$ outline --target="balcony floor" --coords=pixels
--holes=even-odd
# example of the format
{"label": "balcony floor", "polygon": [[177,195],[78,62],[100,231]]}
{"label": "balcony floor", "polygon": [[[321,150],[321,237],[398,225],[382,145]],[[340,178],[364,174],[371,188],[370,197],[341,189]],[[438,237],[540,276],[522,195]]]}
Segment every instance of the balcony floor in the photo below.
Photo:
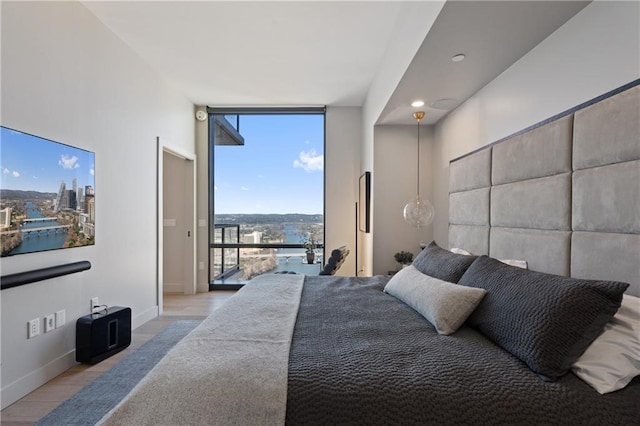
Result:
{"label": "balcony floor", "polygon": [[[278,265],[275,269],[266,273],[274,273],[287,271],[307,275],[318,275],[322,268],[321,259],[318,255],[316,258],[316,262],[309,265],[303,257],[293,256],[292,257],[279,259]],[[247,280],[242,278],[244,273],[243,270],[239,270],[238,272],[224,279],[213,280],[211,284],[216,286],[221,285],[230,285],[237,286],[246,284]]]}

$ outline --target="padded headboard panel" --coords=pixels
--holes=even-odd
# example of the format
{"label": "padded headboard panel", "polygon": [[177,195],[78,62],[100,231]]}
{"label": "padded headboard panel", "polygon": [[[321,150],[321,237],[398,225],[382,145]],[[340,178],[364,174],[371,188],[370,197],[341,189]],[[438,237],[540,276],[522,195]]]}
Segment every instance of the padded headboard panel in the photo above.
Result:
{"label": "padded headboard panel", "polygon": [[635,285],[635,295],[640,295],[640,85],[576,112],[574,128],[572,212],[572,241],[571,274],[577,277],[620,280]]}
{"label": "padded headboard panel", "polygon": [[492,149],[488,148],[466,157],[459,162],[450,164],[449,231],[449,241],[450,247],[463,247],[472,253],[485,254],[489,253],[490,198]]}
{"label": "padded headboard panel", "polygon": [[631,283],[628,293],[640,296],[640,91],[639,80],[602,97],[516,134],[450,163],[449,247],[459,247],[476,254],[487,254],[496,258],[522,259],[527,261],[530,269],[554,274],[584,278],[617,280]]}

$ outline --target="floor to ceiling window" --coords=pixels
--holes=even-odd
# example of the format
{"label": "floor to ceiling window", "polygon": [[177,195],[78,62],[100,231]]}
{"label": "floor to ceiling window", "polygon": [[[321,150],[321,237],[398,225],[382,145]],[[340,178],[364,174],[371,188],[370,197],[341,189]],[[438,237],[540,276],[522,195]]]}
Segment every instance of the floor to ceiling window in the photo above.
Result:
{"label": "floor to ceiling window", "polygon": [[324,148],[325,120],[324,109],[264,109],[254,110],[209,108],[210,178],[210,215],[211,219],[210,238],[209,280],[211,289],[235,287],[262,273],[289,272],[318,274],[323,261],[324,223]]}

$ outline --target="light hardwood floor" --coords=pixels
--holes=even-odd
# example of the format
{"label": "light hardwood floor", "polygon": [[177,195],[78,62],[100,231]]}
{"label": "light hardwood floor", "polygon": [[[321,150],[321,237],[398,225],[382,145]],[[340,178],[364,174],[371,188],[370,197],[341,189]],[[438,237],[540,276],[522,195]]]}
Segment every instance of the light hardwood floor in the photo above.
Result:
{"label": "light hardwood floor", "polygon": [[0,412],[0,423],[5,426],[18,425],[30,425],[37,421],[67,399],[76,393],[101,374],[108,370],[129,353],[150,339],[174,321],[182,319],[203,319],[235,293],[231,291],[214,291],[194,295],[164,294],[163,314],[132,331],[132,343],[127,349],[93,366],[80,364],[71,368]]}

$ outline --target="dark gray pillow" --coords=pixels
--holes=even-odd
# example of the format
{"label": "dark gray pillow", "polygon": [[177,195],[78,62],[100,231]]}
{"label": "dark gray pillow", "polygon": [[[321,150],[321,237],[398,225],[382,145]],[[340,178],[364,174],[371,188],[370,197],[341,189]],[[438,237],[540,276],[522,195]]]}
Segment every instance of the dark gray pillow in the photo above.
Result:
{"label": "dark gray pillow", "polygon": [[550,380],[554,380],[568,372],[571,366],[599,334],[618,309],[628,284],[619,282],[576,279],[527,270],[507,265],[495,259],[480,255],[459,281],[460,285],[485,289],[488,293],[467,320],[467,324],[476,328],[488,338],[527,364],[531,370]]}
{"label": "dark gray pillow", "polygon": [[459,255],[439,247],[433,240],[429,245],[422,250],[414,260],[412,265],[422,273],[441,280],[456,284],[476,258],[476,256]]}

